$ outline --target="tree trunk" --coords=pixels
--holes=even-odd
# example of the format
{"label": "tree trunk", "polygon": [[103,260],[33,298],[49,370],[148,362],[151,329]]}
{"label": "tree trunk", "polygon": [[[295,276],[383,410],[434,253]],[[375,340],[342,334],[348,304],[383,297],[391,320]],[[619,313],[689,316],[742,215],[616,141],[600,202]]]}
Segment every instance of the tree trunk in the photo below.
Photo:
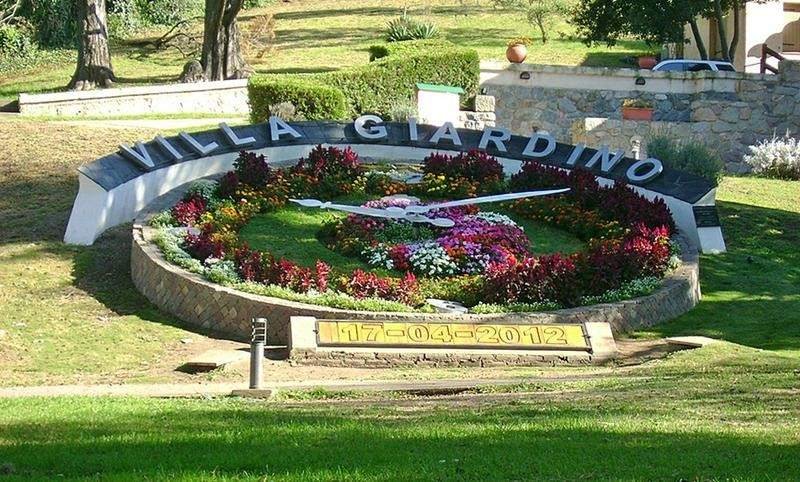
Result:
{"label": "tree trunk", "polygon": [[714,16],[717,22],[717,27],[721,50],[722,48],[723,60],[730,61],[729,52],[729,44],[727,39],[727,35],[725,27],[724,13],[721,0],[714,0]]}
{"label": "tree trunk", "polygon": [[87,90],[99,87],[111,87],[116,79],[111,63],[108,40],[106,8],[106,0],[77,0],[77,6],[78,20],[80,28],[80,35],[78,49],[78,57],[76,70],[67,88],[77,90]]}
{"label": "tree trunk", "polygon": [[701,33],[697,24],[696,17],[692,17],[692,18],[689,22],[699,54],[702,60],[708,60],[708,53]]}
{"label": "tree trunk", "polygon": [[730,46],[728,50],[728,56],[730,61],[734,63],[740,36],[740,10],[744,5],[737,0],[732,1],[734,28],[733,37],[732,37]]}
{"label": "tree trunk", "polygon": [[205,22],[204,39],[201,60],[205,77],[208,81],[245,78],[249,76],[252,71],[245,61],[241,53],[240,40],[241,35],[236,18],[244,5],[244,0],[206,0],[205,9]]}

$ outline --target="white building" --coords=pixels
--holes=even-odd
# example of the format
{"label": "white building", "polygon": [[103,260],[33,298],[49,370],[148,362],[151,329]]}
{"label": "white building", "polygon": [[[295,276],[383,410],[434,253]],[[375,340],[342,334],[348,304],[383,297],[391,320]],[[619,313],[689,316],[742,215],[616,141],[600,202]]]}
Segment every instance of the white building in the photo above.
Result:
{"label": "white building", "polygon": [[[734,62],[738,71],[759,72],[763,44],[789,58],[800,59],[800,0],[771,0],[764,3],[747,2],[740,13],[740,39]],[[700,18],[698,24],[710,58],[722,58],[723,48],[720,44],[717,21]],[[686,38],[691,40],[684,48],[684,57],[689,58],[700,58],[699,52],[690,28],[686,26]],[[733,35],[733,15],[729,14],[726,18],[725,29],[729,42]],[[770,64],[777,67],[777,61],[773,59]]]}

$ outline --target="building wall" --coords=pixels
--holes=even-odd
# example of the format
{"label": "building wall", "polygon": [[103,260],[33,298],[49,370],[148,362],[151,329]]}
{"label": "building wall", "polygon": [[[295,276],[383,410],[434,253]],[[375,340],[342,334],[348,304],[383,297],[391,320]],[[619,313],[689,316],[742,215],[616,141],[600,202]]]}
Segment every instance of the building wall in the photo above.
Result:
{"label": "building wall", "polygon": [[[766,43],[770,48],[779,52],[783,51],[783,31],[790,19],[784,13],[785,0],[772,0],[764,3],[748,2],[740,16],[740,43],[733,63],[738,70],[744,72],[760,72],[761,46]],[[698,27],[702,34],[705,45],[711,58],[722,58],[722,52],[716,28],[710,20],[701,18],[698,21]],[[684,47],[684,58],[699,59],[700,55],[691,28],[687,25],[685,29],[685,36],[688,42]],[[734,22],[733,15],[728,15],[725,19],[725,27],[728,40],[732,39],[734,28]],[[777,67],[777,61],[771,62]]]}

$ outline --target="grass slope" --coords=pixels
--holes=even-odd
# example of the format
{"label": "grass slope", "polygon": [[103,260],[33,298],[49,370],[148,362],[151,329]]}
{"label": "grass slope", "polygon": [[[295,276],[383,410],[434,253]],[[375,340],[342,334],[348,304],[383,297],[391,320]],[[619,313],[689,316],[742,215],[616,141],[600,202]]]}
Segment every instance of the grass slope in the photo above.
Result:
{"label": "grass slope", "polygon": [[[406,7],[410,15],[432,21],[439,27],[444,38],[476,49],[483,59],[504,59],[506,43],[510,38],[536,35],[534,28],[526,20],[524,14],[495,10],[490,1],[426,0],[363,0],[355,3],[338,0],[295,0],[291,2],[278,2],[265,8],[245,11],[240,18],[242,27],[246,32],[256,16],[268,13],[275,15],[276,28],[273,49],[261,58],[257,57],[257,52],[246,52],[248,61],[257,72],[320,72],[369,62],[368,47],[383,40],[385,26],[388,21],[401,15]],[[156,52],[143,46],[143,41],[159,38],[165,31],[151,30],[129,39],[112,41],[112,61],[121,86],[175,81],[187,59],[174,50]],[[553,30],[553,39],[546,44],[536,43],[530,49],[529,61],[534,63],[621,67],[623,58],[647,50],[644,42],[622,41],[615,48],[587,47],[580,41],[568,38],[574,30],[562,20]],[[21,92],[37,92],[61,89],[69,80],[74,70],[74,55],[66,51],[58,60],[26,71],[0,74],[0,99],[12,100]],[[202,25],[197,21],[193,27],[195,34],[202,38]],[[559,32],[567,36],[561,40]]]}
{"label": "grass slope", "polygon": [[728,252],[721,255],[704,255],[701,260],[701,287],[704,299],[694,310],[674,321],[661,325],[651,332],[659,336],[683,334],[704,335],[764,349],[784,351],[800,357],[800,248],[800,183],[752,178],[726,178],[718,190],[719,206],[724,235],[728,246]]}
{"label": "grass slope", "polygon": [[524,387],[535,392],[506,402],[482,403],[475,399],[443,404],[413,403],[302,404],[293,406],[235,400],[60,399],[0,401],[0,462],[12,463],[17,474],[4,480],[58,477],[62,480],[97,476],[118,480],[164,479],[195,480],[511,480],[791,480],[800,477],[796,459],[800,449],[800,405],[798,401],[798,359],[725,344],[682,353],[630,376]]}
{"label": "grass slope", "polygon": [[62,124],[0,121],[0,239],[0,386],[43,384],[170,380],[188,376],[174,372],[185,348],[179,340],[193,337],[192,333],[176,327],[177,320],[160,312],[137,292],[130,279],[129,267],[130,235],[127,226],[113,230],[92,247],[65,246],[61,241],[77,188],[75,167],[114,150],[118,143],[154,137],[155,131],[128,129],[123,130],[90,128]]}

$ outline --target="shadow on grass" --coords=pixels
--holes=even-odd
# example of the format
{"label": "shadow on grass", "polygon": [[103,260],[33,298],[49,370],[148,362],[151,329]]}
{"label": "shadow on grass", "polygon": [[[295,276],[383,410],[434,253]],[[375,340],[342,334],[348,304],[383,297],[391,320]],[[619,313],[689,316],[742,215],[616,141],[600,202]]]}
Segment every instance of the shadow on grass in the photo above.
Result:
{"label": "shadow on grass", "polygon": [[796,456],[800,447],[793,439],[780,444],[770,443],[769,435],[756,437],[741,434],[695,430],[649,430],[636,421],[632,410],[621,411],[552,407],[547,410],[513,407],[482,411],[432,411],[423,415],[381,411],[381,415],[301,409],[270,409],[261,404],[243,404],[235,402],[154,402],[128,401],[86,402],[76,400],[67,417],[52,417],[4,424],[4,445],[0,447],[0,461],[13,463],[20,478],[63,476],[67,477],[152,478],[207,476],[279,477],[289,480],[518,480],[545,479],[567,480],[608,478],[685,480],[727,478],[762,480],[792,479],[798,475]]}
{"label": "shadow on grass", "polygon": [[694,334],[711,336],[754,347],[776,350],[800,350],[800,249],[800,214],[720,201],[719,206],[728,252],[720,255],[704,255],[701,260],[701,287],[705,298],[697,307],[686,315],[650,330],[664,336]]}
{"label": "shadow on grass", "polygon": [[106,231],[92,246],[76,248],[77,252],[73,258],[73,274],[75,286],[87,293],[117,315],[133,315],[141,319],[166,325],[190,330],[208,337],[227,339],[224,335],[197,327],[188,327],[180,320],[169,314],[162,312],[137,290],[131,278],[130,264],[131,238],[131,224],[126,224]]}

